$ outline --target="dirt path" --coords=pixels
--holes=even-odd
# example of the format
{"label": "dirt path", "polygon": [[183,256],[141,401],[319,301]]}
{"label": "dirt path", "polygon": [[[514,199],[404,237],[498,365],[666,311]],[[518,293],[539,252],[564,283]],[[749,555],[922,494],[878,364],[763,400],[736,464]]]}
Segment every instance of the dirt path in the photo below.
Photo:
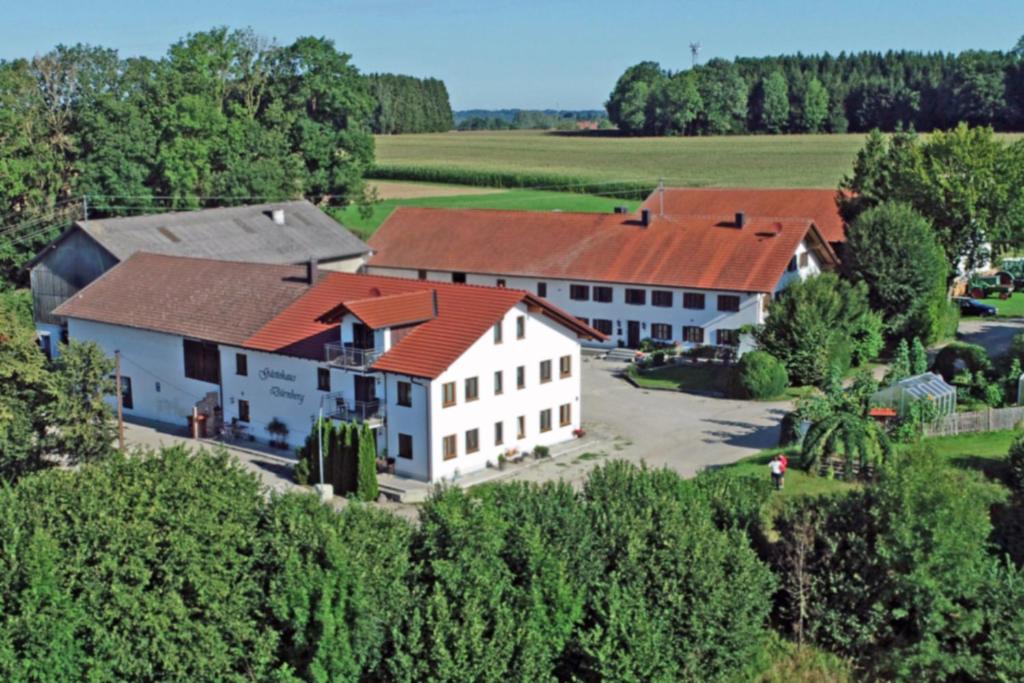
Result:
{"label": "dirt path", "polygon": [[381,199],[412,199],[429,197],[494,194],[507,192],[502,189],[412,182],[383,180],[376,180],[371,183],[376,189]]}

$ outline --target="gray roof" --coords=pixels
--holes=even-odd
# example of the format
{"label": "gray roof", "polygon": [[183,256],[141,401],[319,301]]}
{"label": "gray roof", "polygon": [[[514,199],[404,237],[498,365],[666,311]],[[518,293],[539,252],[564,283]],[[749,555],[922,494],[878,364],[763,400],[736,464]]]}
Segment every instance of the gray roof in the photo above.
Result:
{"label": "gray roof", "polygon": [[[122,261],[138,251],[170,255],[211,258],[258,263],[299,263],[312,257],[328,260],[358,256],[370,252],[370,247],[325,213],[306,200],[127,217],[101,219],[77,222],[75,226],[88,234],[118,259]],[[284,225],[275,224],[271,212],[276,209],[284,209]]]}

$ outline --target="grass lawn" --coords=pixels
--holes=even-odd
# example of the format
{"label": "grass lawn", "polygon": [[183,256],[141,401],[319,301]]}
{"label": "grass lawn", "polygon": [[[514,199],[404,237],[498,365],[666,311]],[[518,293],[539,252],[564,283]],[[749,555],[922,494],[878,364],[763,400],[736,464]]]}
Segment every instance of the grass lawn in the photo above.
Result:
{"label": "grass lawn", "polygon": [[[668,185],[685,186],[818,187],[834,188],[842,176],[849,172],[855,156],[864,141],[864,134],[824,135],[769,135],[702,137],[623,137],[558,134],[544,131],[477,131],[427,134],[376,136],[376,157],[378,164],[457,168],[480,170],[527,171],[589,178],[598,181],[640,181],[655,184],[662,177]],[[1020,135],[999,137],[1015,139]]]}
{"label": "grass lawn", "polygon": [[[1006,475],[1006,455],[1017,432],[1011,431],[984,432],[926,439],[924,443],[936,457],[944,459],[953,467],[976,470],[981,472],[997,486],[1002,486]],[[768,464],[774,454],[785,452],[791,463],[786,473],[784,489],[774,495],[766,513],[772,517],[786,499],[804,495],[839,494],[859,488],[859,484],[810,475],[798,469],[799,453],[794,449],[770,449],[744,459],[722,469],[738,476],[752,475],[769,479]]]}
{"label": "grass lawn", "polygon": [[672,390],[688,392],[725,392],[728,372],[720,365],[676,365],[664,366],[641,372],[636,366],[631,364],[627,371],[630,377],[639,387],[647,389]]}
{"label": "grass lawn", "polygon": [[[476,192],[471,194],[384,200],[374,205],[372,215],[368,218],[361,217],[358,207],[352,206],[339,210],[331,209],[332,215],[348,228],[364,238],[369,237],[397,206],[408,206],[454,208],[476,208],[545,211],[590,212],[612,212],[615,206],[624,205],[635,211],[639,206],[639,202],[607,197],[570,193],[518,189],[482,194],[475,188]],[[453,186],[440,186],[449,190]]]}
{"label": "grass lawn", "polygon": [[985,303],[995,306],[998,312],[996,317],[1005,318],[1013,318],[1024,317],[1024,293],[1017,292],[1012,294],[1009,299],[1002,300],[997,297],[992,297],[981,300]]}

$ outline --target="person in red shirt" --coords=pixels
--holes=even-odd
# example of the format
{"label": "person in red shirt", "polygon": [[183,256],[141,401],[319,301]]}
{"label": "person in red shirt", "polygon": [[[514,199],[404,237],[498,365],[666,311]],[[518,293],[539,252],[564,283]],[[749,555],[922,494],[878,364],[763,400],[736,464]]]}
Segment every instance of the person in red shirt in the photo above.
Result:
{"label": "person in red shirt", "polygon": [[779,487],[780,491],[784,486],[784,479],[785,475],[788,465],[788,459],[785,453],[779,455],[781,474],[779,482]]}

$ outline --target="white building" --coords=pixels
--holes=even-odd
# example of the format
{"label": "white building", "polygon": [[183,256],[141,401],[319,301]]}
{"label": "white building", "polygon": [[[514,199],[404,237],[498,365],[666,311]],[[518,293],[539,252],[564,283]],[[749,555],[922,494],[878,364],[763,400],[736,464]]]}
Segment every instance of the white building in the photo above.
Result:
{"label": "white building", "polygon": [[288,426],[287,443],[301,446],[320,410],[333,418],[367,422],[376,429],[379,452],[395,458],[397,474],[433,482],[481,469],[512,449],[526,451],[571,439],[580,425],[580,340],[601,336],[551,304],[525,291],[330,272],[300,267],[218,261],[138,253],[110,270],[55,311],[68,321],[70,338],[95,341],[110,355],[120,352],[125,415],[182,426],[196,405],[213,406],[208,422],[233,424],[261,441],[276,438],[267,428],[274,419]]}
{"label": "white building", "polygon": [[769,302],[794,279],[807,277],[835,266],[837,257],[812,220],[750,217],[740,211],[730,216],[655,216],[648,210],[638,215],[408,208],[398,208],[369,241],[374,251],[365,272],[431,281],[462,282],[528,290],[562,308],[607,336],[606,344],[636,348],[644,338],[691,347],[698,345],[738,345],[740,327],[763,323]]}

